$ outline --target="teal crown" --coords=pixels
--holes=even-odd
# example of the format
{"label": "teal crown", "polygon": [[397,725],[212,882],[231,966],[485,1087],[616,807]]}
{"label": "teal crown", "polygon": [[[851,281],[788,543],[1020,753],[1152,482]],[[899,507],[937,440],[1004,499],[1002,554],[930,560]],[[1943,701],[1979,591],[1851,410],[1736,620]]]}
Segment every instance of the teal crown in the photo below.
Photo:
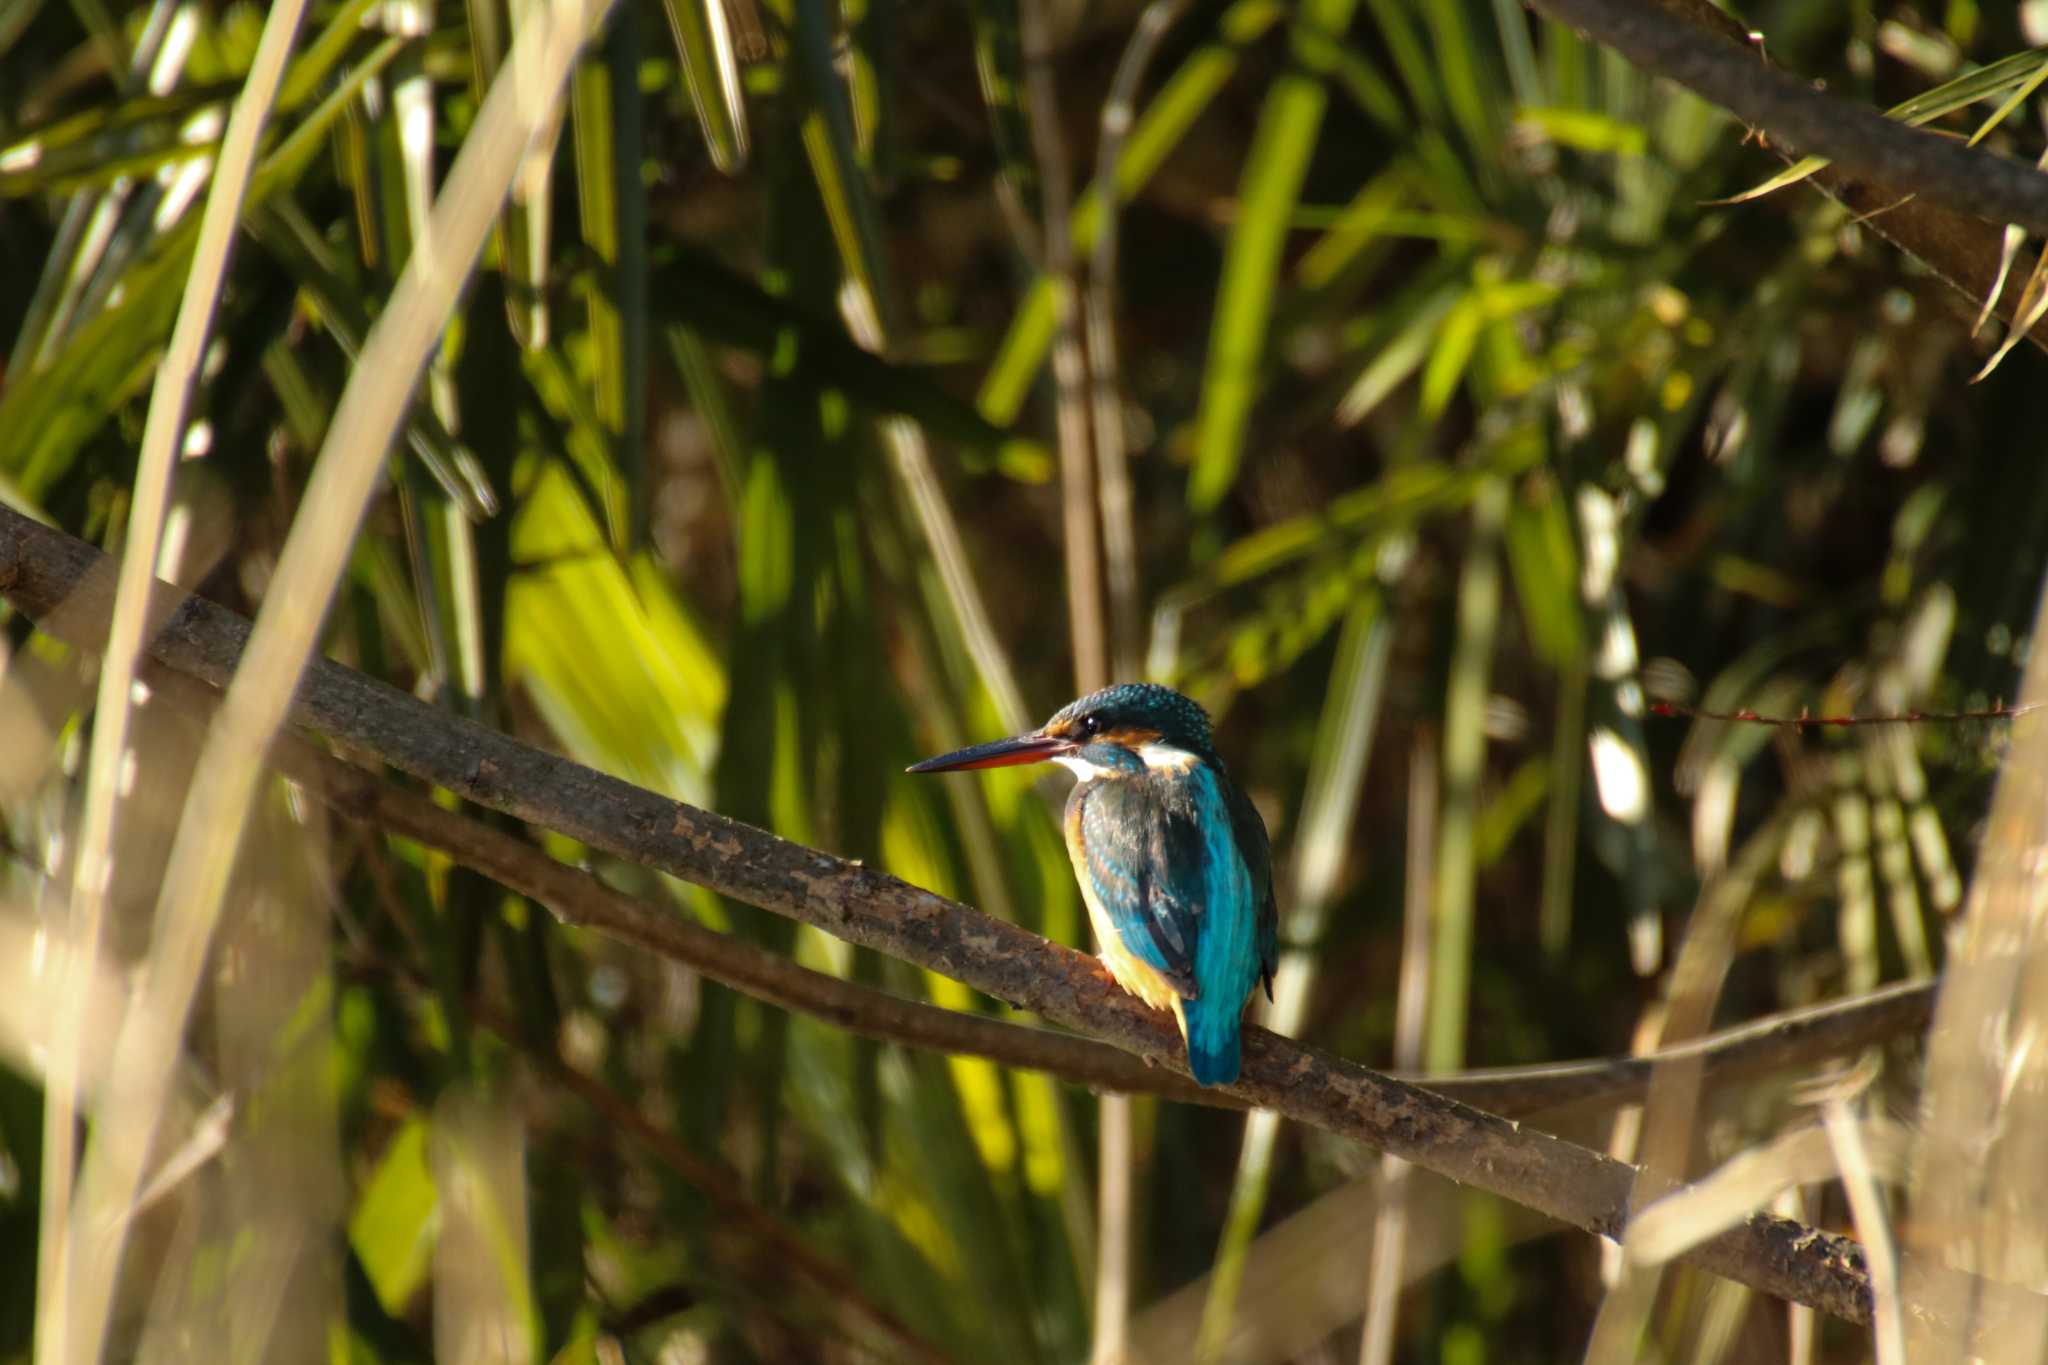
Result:
{"label": "teal crown", "polygon": [[1075,700],[1059,711],[1044,727],[1046,733],[1076,737],[1135,730],[1156,731],[1164,743],[1204,756],[1213,755],[1213,739],[1209,717],[1197,703],[1175,690],[1156,683],[1123,683],[1104,688]]}

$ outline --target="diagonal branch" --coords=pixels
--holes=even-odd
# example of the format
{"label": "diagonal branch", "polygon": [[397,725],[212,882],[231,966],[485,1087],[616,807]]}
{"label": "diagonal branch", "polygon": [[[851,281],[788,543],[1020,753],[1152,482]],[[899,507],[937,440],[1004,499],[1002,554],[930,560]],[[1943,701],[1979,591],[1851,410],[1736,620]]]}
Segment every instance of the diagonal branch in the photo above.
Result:
{"label": "diagonal branch", "polygon": [[[1833,157],[1835,162],[1809,179],[1812,184],[1851,211],[1868,230],[1917,258],[1964,299],[1963,314],[1973,316],[1995,289],[1994,311],[2009,324],[2018,318],[2031,258],[2024,255],[2000,278],[2003,215],[1953,202],[1919,178],[1919,160],[1898,154],[1899,138],[1917,148],[1933,145],[1945,166],[1966,157],[1968,183],[1976,188],[1981,167],[1988,163],[2002,181],[2017,183],[2031,202],[2048,204],[2048,176],[2018,163],[1910,128],[1774,70],[1737,21],[1708,0],[1528,0],[1533,8],[1617,48],[1652,72],[1686,85],[1767,133],[1772,149],[1790,163],[1789,147]],[[1855,116],[1842,122],[1855,139],[1875,138],[1870,157],[1846,156],[1827,123],[1843,110]],[[1803,142],[1779,111],[1793,103],[1821,125],[1821,137]],[[2028,337],[2048,350],[2048,321],[2036,323]],[[1655,28],[1655,46],[1631,41],[1629,34]],[[1715,90],[1695,81],[1691,74],[1712,67]],[[1748,88],[1768,76],[1778,94],[1761,94]]]}
{"label": "diagonal branch", "polygon": [[[1187,1102],[1208,1102],[1214,1093],[1093,1039],[918,1002],[806,967],[744,939],[709,929],[669,908],[625,894],[498,828],[446,808],[300,741],[277,753],[278,766],[341,815],[417,841],[545,906],[566,924],[594,930],[653,952],[756,999],[868,1037],[943,1052],[982,1056],[1006,1065],[1042,1071],[1111,1092],[1156,1093]],[[1215,1097],[1230,1108],[1245,1106],[1226,1095]]]}
{"label": "diagonal branch", "polygon": [[[1171,1020],[1115,988],[1092,959],[875,870],[657,795],[445,713],[362,674],[323,660],[308,671],[292,706],[293,719],[477,803],[564,833],[596,849],[666,872],[940,973],[1178,1072],[1184,1063]],[[1636,1171],[1625,1164],[1255,1028],[1246,1035],[1244,1076],[1231,1093],[1294,1119],[1373,1146],[1590,1232],[1613,1238],[1623,1226]],[[1761,1214],[1689,1252],[1692,1263],[1764,1291],[1859,1323],[1870,1319],[1870,1284],[1854,1241]],[[0,507],[0,590],[17,608],[41,620],[63,605],[75,624],[105,621],[105,575],[94,548]],[[160,662],[219,687],[232,675],[250,626],[232,612],[164,585],[159,590],[176,605],[149,651]],[[1944,1317],[1972,1293],[1981,1302],[2013,1291],[1935,1272],[1914,1311]]]}
{"label": "diagonal branch", "polygon": [[1865,105],[1823,91],[1703,33],[1659,6],[1639,0],[1528,0],[1534,9],[1618,51],[1638,67],[1681,84],[1800,152],[1828,157],[1844,173],[1910,192],[1952,210],[1997,223],[2017,223],[2036,233],[2048,233],[2048,175],[2027,164],[1902,124]]}
{"label": "diagonal branch", "polygon": [[[754,998],[874,1039],[1038,1070],[1093,1088],[1240,1110],[1248,1103],[1229,1092],[1202,1086],[1094,1039],[935,1006],[810,969],[740,938],[708,929],[664,906],[628,895],[495,826],[460,814],[294,738],[274,754],[278,767],[344,816],[435,849],[550,909],[562,921],[640,946]],[[1770,1016],[1651,1055],[1475,1071],[1418,1082],[1441,1094],[1508,1116],[1613,1105],[1641,1097],[1656,1066],[1686,1057],[1702,1062],[1709,1083],[1720,1084],[1813,1063],[1924,1029],[1932,1008],[1934,983],[1911,981],[1850,1000]],[[196,691],[200,685],[166,674]]]}

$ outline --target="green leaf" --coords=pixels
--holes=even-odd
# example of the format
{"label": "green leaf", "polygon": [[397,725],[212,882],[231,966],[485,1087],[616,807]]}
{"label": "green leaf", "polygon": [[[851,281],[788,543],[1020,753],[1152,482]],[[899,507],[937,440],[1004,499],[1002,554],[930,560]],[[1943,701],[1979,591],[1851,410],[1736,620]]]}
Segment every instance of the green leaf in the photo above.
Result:
{"label": "green leaf", "polygon": [[[152,358],[169,334],[198,232],[198,214],[187,214],[167,231],[158,233],[122,278],[116,300],[81,323],[49,361],[29,375],[15,374],[0,392],[0,471],[11,478],[24,497],[36,498],[68,468],[79,447],[150,380]],[[332,124],[363,86],[402,50],[403,44],[390,39],[351,70],[332,93],[304,117],[256,169],[244,210],[245,216],[259,208],[271,194],[300,175]]]}
{"label": "green leaf", "polygon": [[1563,146],[1590,153],[1629,156],[1642,156],[1648,149],[1648,132],[1638,123],[1586,109],[1526,107],[1515,111],[1516,130]]}
{"label": "green leaf", "polygon": [[575,758],[638,783],[695,802],[706,803],[726,685],[713,651],[662,574],[641,561],[623,568],[561,463],[550,462],[520,507],[513,529],[512,553],[520,568],[508,590],[506,628],[506,677],[524,688],[549,726]]}
{"label": "green leaf", "polygon": [[1506,530],[1506,548],[1524,620],[1532,643],[1552,667],[1566,673],[1581,665],[1586,645],[1578,580],[1578,557],[1562,496],[1554,480],[1540,473],[1527,480],[1510,506]]}
{"label": "green leaf", "polygon": [[693,106],[714,166],[729,176],[744,170],[749,150],[747,116],[730,22],[724,0],[662,0]]}
{"label": "green leaf", "polygon": [[[1198,511],[1214,508],[1235,480],[1263,363],[1281,256],[1329,95],[1318,76],[1290,72],[1277,78],[1267,96],[1241,179],[1237,220],[1226,249],[1194,437],[1194,463],[1188,490],[1189,504]],[[1296,26],[1322,34],[1342,33],[1349,25],[1354,0],[1312,0],[1297,15]]]}
{"label": "green leaf", "polygon": [[[1133,200],[1235,73],[1243,49],[1264,35],[1287,11],[1270,0],[1238,0],[1218,19],[1219,40],[1197,48],[1158,92],[1135,123],[1117,165],[1116,204]],[[1004,426],[1014,423],[1049,351],[1055,323],[1055,300],[1051,282],[1040,277],[1013,314],[1008,330],[983,380],[976,406],[990,422]],[[1076,200],[1072,218],[1073,248],[1081,256],[1091,249],[1105,210],[1103,186],[1091,184]]]}
{"label": "green leaf", "polygon": [[597,419],[625,485],[627,546],[643,545],[653,496],[645,470],[649,268],[646,241],[646,191],[641,177],[643,105],[638,88],[638,11],[629,6],[616,14],[599,58],[583,62],[573,81],[572,104],[578,192],[583,239],[601,266],[582,280],[587,307],[587,334],[590,341],[589,373]]}
{"label": "green leaf", "polygon": [[348,1228],[349,1242],[386,1314],[401,1317],[428,1276],[434,1248],[439,1198],[428,1158],[429,1123],[422,1117],[413,1117],[402,1126],[387,1145],[350,1218]]}

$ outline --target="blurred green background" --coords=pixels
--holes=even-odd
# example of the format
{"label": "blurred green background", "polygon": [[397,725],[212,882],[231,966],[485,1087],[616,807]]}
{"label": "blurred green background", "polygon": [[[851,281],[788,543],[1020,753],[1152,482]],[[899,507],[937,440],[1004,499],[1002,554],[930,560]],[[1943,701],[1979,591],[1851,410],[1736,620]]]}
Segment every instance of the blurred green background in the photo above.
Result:
{"label": "blurred green background", "polygon": [[[1418,1060],[1437,1070],[1625,1052],[1656,1003],[1703,878],[1730,863],[1752,870],[1719,1018],[1745,1018],[1929,971],[1965,879],[2001,736],[1993,723],[1811,732],[1644,716],[1642,696],[1780,714],[1986,708],[2012,689],[2048,547],[2047,389],[2029,344],[1988,369],[2002,329],[1805,184],[1731,204],[1784,165],[1716,110],[1505,0],[1170,3],[1108,186],[1098,178],[1101,117],[1144,5],[864,0],[627,0],[581,66],[558,139],[534,153],[389,465],[328,628],[331,655],[444,705],[660,791],[876,865],[1075,945],[1086,936],[1048,788],[1016,774],[919,782],[906,761],[1035,722],[1074,694],[1076,647],[1197,696],[1275,836],[1293,1032],[1370,1065],[1392,1057],[1405,895],[1431,910]],[[193,1029],[194,1064],[240,1096],[237,1126],[311,1116],[308,1185],[227,1160],[199,1178],[324,1210],[267,1349],[391,1363],[434,1356],[451,1158],[480,1126],[510,1143],[525,1230],[491,1240],[524,1305],[512,1360],[1085,1360],[1097,1277],[1095,1097],[1053,1079],[851,1039],[585,933],[408,843],[337,829],[299,909],[312,938],[269,1046],[222,1057],[227,973]],[[264,17],[253,4],[13,0],[0,13],[0,497],[118,549],[149,386],[190,264],[208,166]],[[528,3],[315,3],[270,126],[180,467],[167,572],[253,612],[343,384]],[[1281,1130],[1270,1163],[1241,1161],[1242,1115],[1139,1104],[1133,1351],[1191,1340],[1218,1256],[1287,1285],[1254,1235],[1373,1169],[1373,1155]],[[1878,108],[1945,88],[1933,126],[2036,157],[2048,6],[1955,0],[1773,0],[1743,8],[1775,61]],[[1601,1294],[1598,1249],[1476,1196],[1432,1205],[1448,1258],[1401,1301],[1395,1359],[1576,1359]],[[0,1103],[0,1358],[26,1360],[32,1328],[40,1082],[10,1057]],[[241,1280],[229,1220],[137,1241],[124,1352],[182,1314],[231,1313]],[[1000,1010],[963,987],[628,868],[605,875],[818,968],[964,1010]],[[6,787],[7,899],[33,905],[73,810],[87,690],[49,701],[51,762]],[[1354,1358],[1363,1279],[1352,1296],[1213,1296],[1207,1343],[1245,1358]],[[1055,374],[1060,238],[1087,269],[1114,200],[1116,394]],[[1669,1359],[1784,1352],[1784,1313],[1677,1274],[1650,1331]],[[1066,583],[1063,462],[1109,573],[1077,621]],[[1733,1152],[1782,1118],[1783,1095],[1762,1085],[1702,1120],[1701,1153]],[[75,684],[82,665],[14,621],[15,655]],[[146,901],[112,940],[130,958],[146,951]],[[1860,1354],[1859,1335],[1821,1333],[1822,1358]],[[1344,1263],[1345,1225],[1302,1266]],[[674,1137],[662,1148],[619,1121],[627,1109]]]}

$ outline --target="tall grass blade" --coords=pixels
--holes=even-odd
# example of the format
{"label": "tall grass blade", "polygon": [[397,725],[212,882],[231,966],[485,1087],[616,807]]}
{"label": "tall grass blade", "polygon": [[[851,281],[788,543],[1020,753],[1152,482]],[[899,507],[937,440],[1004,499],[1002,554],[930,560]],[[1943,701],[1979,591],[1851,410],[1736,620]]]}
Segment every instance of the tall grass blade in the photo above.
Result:
{"label": "tall grass blade", "polygon": [[[1377,595],[1363,599],[1346,617],[1321,718],[1295,843],[1292,871],[1293,902],[1283,920],[1285,942],[1316,945],[1323,940],[1346,862],[1349,844],[1383,703],[1392,632]],[[1229,1336],[1246,1257],[1266,1206],[1279,1119],[1262,1110],[1247,1118],[1229,1208],[1211,1276],[1197,1359],[1218,1359]],[[1274,981],[1274,999],[1265,1023],[1276,1032],[1292,1037],[1300,1034],[1318,974],[1317,950],[1294,948],[1284,953]]]}
{"label": "tall grass blade", "polygon": [[[1293,71],[1278,78],[1267,95],[1240,182],[1239,211],[1226,251],[1194,434],[1194,463],[1188,490],[1190,505],[1200,512],[1216,507],[1235,480],[1268,346],[1267,325],[1272,312],[1281,256],[1329,99],[1320,75]],[[1295,27],[1326,35],[1343,34],[1350,22],[1356,0],[1311,0],[1294,19]]]}
{"label": "tall grass blade", "polygon": [[740,66],[725,0],[662,0],[694,109],[713,164],[726,175],[736,175],[746,168],[750,139]]}

